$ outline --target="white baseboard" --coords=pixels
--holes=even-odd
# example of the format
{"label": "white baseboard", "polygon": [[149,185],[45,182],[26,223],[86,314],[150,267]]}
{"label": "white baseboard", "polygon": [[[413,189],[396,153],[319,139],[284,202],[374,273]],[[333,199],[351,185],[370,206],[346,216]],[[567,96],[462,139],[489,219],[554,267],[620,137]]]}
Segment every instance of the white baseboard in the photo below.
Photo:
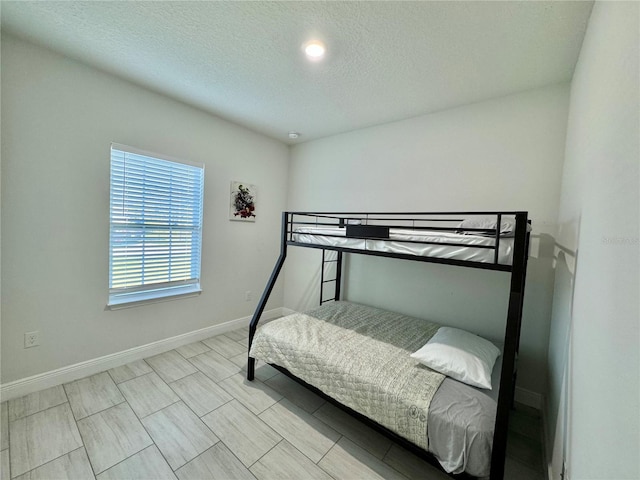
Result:
{"label": "white baseboard", "polygon": [[[198,341],[248,325],[252,317],[248,316],[165,339],[64,367],[54,370],[0,385],[0,398],[4,401],[23,396],[41,390],[66,383],[141,359],[162,353],[184,345]],[[263,312],[262,320],[266,321],[280,317],[290,310],[280,307]]]}
{"label": "white baseboard", "polygon": [[515,401],[541,411],[543,403],[543,398],[541,394],[519,387],[515,387]]}

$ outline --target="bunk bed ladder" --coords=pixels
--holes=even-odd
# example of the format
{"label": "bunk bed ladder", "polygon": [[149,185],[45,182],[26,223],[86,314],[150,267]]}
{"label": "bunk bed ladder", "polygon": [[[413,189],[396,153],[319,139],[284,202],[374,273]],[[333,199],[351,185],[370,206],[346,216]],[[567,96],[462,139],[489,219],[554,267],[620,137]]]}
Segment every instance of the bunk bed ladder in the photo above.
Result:
{"label": "bunk bed ladder", "polygon": [[[320,305],[332,301],[336,301],[340,300],[342,264],[342,252],[339,251],[329,250],[329,252],[335,252],[335,255],[328,255],[326,249],[322,249],[322,258],[320,284]],[[326,298],[324,297],[325,285],[333,282],[335,286],[333,297]],[[327,267],[335,263],[335,276],[331,279],[326,279],[325,274]]]}

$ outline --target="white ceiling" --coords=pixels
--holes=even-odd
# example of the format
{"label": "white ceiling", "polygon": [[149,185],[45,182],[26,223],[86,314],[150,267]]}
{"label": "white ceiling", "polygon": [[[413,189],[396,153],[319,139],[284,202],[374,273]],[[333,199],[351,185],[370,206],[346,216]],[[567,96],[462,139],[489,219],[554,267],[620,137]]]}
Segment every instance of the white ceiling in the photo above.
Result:
{"label": "white ceiling", "polygon": [[[365,2],[268,2],[145,2],[55,2],[1,1],[2,28],[25,39],[40,44],[290,144],[406,118],[571,79],[593,2]],[[321,39],[328,47],[327,58],[319,64],[306,61],[300,46],[310,39]],[[301,132],[301,137],[293,143],[286,137],[289,130]]]}

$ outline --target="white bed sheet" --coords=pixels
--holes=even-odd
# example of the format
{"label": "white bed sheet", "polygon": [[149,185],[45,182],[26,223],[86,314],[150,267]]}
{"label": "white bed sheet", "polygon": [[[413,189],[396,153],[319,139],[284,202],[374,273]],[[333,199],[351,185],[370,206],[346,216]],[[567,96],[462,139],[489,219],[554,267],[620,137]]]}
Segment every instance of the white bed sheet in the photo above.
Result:
{"label": "white bed sheet", "polygon": [[[456,234],[451,232],[431,231],[418,231],[402,229],[390,229],[389,240],[376,240],[353,238],[346,237],[346,229],[337,227],[301,227],[295,229],[292,238],[296,242],[327,246],[412,255],[488,263],[494,263],[494,249],[473,248],[477,246],[494,246],[495,238],[486,236]],[[500,237],[498,264],[512,264],[514,238],[510,237]],[[411,243],[406,241],[434,242],[438,243],[447,242],[453,242],[463,244],[459,246]]]}

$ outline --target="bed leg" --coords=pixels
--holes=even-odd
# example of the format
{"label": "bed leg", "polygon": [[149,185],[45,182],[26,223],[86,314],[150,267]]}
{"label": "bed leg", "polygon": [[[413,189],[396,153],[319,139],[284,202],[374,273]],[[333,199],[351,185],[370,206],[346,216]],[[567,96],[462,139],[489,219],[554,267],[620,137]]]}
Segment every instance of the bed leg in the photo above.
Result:
{"label": "bed leg", "polygon": [[254,380],[255,372],[255,358],[249,356],[248,358],[247,371],[247,380],[252,381]]}

